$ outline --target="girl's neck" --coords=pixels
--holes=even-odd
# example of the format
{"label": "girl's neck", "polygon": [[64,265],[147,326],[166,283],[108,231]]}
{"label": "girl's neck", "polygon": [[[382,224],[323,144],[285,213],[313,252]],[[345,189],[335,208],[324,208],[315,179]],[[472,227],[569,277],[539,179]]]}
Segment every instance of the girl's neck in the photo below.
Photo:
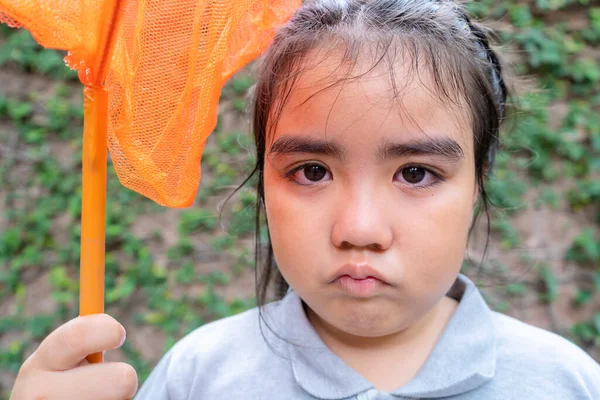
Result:
{"label": "girl's neck", "polygon": [[407,329],[384,336],[373,337],[357,336],[341,330],[330,324],[321,318],[304,303],[303,304],[306,314],[314,328],[327,346],[337,348],[342,347],[350,349],[375,351],[380,350],[388,350],[408,345],[412,346],[417,341],[422,340],[424,336],[440,336],[458,305],[457,301],[449,297],[445,296],[426,314],[414,324]]}
{"label": "girl's neck", "polygon": [[378,337],[363,337],[350,334],[335,327],[323,320],[306,305],[305,309],[307,316],[321,338],[330,350],[379,389],[390,391],[404,384],[414,377],[428,358],[438,340],[459,304],[456,300],[445,296],[423,317],[409,328],[389,335]]}

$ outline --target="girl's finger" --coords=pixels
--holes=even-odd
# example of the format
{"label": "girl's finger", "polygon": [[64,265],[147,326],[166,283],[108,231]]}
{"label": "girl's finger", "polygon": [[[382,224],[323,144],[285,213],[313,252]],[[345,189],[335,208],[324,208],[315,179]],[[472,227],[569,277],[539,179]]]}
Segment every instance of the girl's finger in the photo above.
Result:
{"label": "girl's finger", "polygon": [[133,398],[138,388],[137,373],[131,365],[119,362],[105,362],[107,363],[91,364],[65,371],[39,371],[36,380],[45,382],[45,385],[23,385],[27,387],[21,397],[27,399],[68,400],[123,400]]}
{"label": "girl's finger", "polygon": [[124,339],[125,331],[121,324],[112,317],[106,314],[95,314],[74,318],[55,330],[42,342],[38,348],[26,362],[28,369],[40,369],[50,371],[64,371],[77,366],[87,355],[119,347]]}

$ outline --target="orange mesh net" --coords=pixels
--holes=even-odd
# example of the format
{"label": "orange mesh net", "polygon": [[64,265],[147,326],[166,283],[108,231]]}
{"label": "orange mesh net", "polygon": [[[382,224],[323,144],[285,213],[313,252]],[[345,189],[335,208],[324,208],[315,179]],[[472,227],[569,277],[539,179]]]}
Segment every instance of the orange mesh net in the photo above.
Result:
{"label": "orange mesh net", "polygon": [[[239,69],[263,51],[270,42],[277,26],[283,24],[300,4],[302,0],[197,0],[155,1],[145,0],[123,1],[112,54],[105,73],[108,96],[107,135],[108,147],[120,181],[125,186],[148,197],[161,205],[172,207],[184,207],[192,204],[200,181],[200,161],[206,140],[216,125],[218,101],[223,84]],[[104,45],[106,25],[119,0],[0,0],[0,21],[15,27],[25,27],[42,46],[69,51],[65,60],[70,67],[78,70],[80,81],[87,86],[95,86],[101,58],[107,54]]]}
{"label": "orange mesh net", "polygon": [[[232,74],[265,49],[274,35],[276,27],[284,23],[300,4],[299,0],[0,0],[0,21],[14,27],[25,27],[42,46],[69,51],[65,60],[70,67],[78,70],[78,77],[84,85],[84,118],[82,164],[82,198],[80,284],[80,316],[104,312],[104,273],[107,145],[121,183],[163,205],[171,207],[184,207],[192,204],[200,181],[200,162],[206,140],[216,125],[218,102],[222,86]],[[89,363],[103,362],[103,354],[99,352],[86,356]]]}

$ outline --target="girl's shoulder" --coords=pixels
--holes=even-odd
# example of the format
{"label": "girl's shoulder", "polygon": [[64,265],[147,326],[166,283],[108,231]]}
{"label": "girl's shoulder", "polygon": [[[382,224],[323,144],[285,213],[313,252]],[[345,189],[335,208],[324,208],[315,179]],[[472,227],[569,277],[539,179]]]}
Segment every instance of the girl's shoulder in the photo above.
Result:
{"label": "girl's shoulder", "polygon": [[262,350],[270,352],[267,344],[272,333],[265,324],[265,320],[272,321],[273,312],[279,309],[281,301],[277,301],[264,306],[260,314],[257,306],[241,313],[214,321],[201,326],[192,331],[178,341],[171,350],[173,357],[180,361],[193,359],[195,363],[208,361],[212,358],[217,357],[222,361],[229,356],[233,359],[239,360],[239,354],[247,354],[260,355]]}
{"label": "girl's shoulder", "polygon": [[[200,387],[202,393],[222,392],[225,387],[229,390],[243,389],[257,381],[252,376],[267,368],[277,368],[284,358],[276,357],[284,354],[278,351],[276,340],[271,347],[265,338],[273,335],[260,319],[259,309],[256,307],[235,315],[211,322],[197,328],[186,335],[173,345],[154,368],[135,398],[137,400],[154,399],[186,399]],[[264,318],[279,307],[279,301],[265,306],[262,311]]]}
{"label": "girl's shoulder", "polygon": [[241,345],[245,345],[247,341],[254,339],[250,333],[255,331],[258,326],[259,316],[258,308],[255,307],[237,314],[207,323],[195,329],[182,338],[177,342],[175,351],[180,352],[188,356],[196,352],[205,353],[203,349],[198,346],[200,344],[206,345],[213,349],[224,346]]}
{"label": "girl's shoulder", "polygon": [[495,329],[497,347],[500,355],[509,355],[512,353],[520,354],[521,359],[526,355],[537,355],[541,357],[553,358],[559,356],[569,356],[575,359],[594,362],[592,358],[587,353],[574,343],[560,335],[524,322],[508,315],[498,312],[492,311],[492,319]]}
{"label": "girl's shoulder", "polygon": [[581,348],[569,340],[557,334],[526,323],[502,313],[492,312],[492,320],[495,328],[496,358],[496,378],[512,377],[516,380],[531,379],[531,385],[537,380],[548,383],[559,385],[570,384],[579,386],[586,396],[591,399],[600,399],[600,365],[588,354]]}

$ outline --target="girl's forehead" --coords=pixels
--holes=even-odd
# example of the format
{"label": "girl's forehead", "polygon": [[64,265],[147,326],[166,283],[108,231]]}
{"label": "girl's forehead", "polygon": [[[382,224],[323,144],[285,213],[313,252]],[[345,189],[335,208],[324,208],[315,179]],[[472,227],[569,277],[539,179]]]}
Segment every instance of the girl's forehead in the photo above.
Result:
{"label": "girl's forehead", "polygon": [[466,150],[472,148],[473,136],[467,105],[443,102],[432,82],[431,74],[426,70],[416,71],[400,62],[394,64],[391,72],[389,63],[377,63],[359,60],[351,64],[343,62],[338,54],[331,52],[330,56],[308,59],[284,104],[272,140],[283,134],[298,134],[350,140],[357,145],[367,145],[376,139],[408,140],[424,136],[450,136]]}

